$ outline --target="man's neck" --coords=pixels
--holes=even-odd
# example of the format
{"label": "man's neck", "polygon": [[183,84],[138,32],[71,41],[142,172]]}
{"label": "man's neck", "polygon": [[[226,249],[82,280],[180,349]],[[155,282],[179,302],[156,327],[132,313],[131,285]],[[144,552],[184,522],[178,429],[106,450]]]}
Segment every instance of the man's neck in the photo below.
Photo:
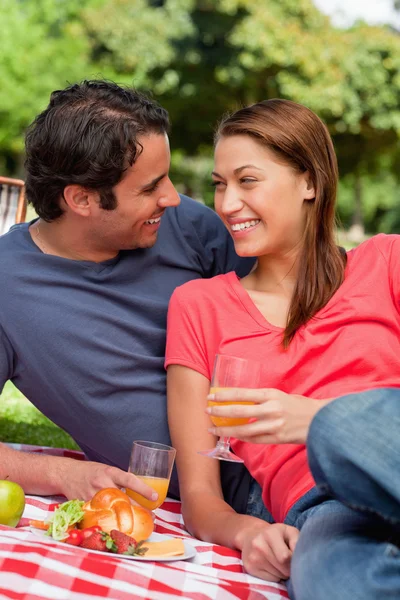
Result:
{"label": "man's neck", "polygon": [[45,254],[56,256],[72,260],[89,261],[99,263],[114,258],[118,252],[108,250],[99,247],[95,248],[90,246],[90,236],[75,223],[68,223],[62,219],[49,223],[39,219],[32,224],[29,229],[32,239],[41,251]]}

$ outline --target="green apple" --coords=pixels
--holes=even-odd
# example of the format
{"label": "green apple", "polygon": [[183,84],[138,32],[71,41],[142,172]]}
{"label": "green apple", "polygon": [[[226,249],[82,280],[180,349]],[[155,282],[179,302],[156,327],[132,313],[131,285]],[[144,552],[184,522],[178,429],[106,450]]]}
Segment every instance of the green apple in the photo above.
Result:
{"label": "green apple", "polygon": [[24,510],[25,504],[25,495],[22,487],[18,484],[8,480],[0,480],[0,524],[6,525],[14,528],[18,523]]}

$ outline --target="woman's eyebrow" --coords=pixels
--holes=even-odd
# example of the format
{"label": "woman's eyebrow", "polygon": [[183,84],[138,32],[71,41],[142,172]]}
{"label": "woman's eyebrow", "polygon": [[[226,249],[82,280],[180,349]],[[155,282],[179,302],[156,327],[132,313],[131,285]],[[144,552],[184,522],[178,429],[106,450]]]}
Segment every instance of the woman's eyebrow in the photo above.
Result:
{"label": "woman's eyebrow", "polygon": [[[236,175],[237,175],[242,171],[247,168],[250,168],[255,169],[259,171],[262,171],[262,169],[252,164],[247,164],[237,168],[232,172]],[[222,176],[215,171],[214,171],[210,174],[217,177],[222,178]]]}

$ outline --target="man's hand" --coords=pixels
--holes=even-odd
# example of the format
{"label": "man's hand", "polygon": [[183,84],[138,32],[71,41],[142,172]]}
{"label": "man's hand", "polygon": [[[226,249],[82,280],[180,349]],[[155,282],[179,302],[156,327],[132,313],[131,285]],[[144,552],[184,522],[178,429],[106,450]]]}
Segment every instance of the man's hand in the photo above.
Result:
{"label": "man's hand", "polygon": [[242,548],[242,559],[245,570],[250,574],[261,578],[268,581],[275,582],[289,578],[290,574],[290,565],[293,552],[299,535],[299,531],[293,527],[279,523],[270,525],[266,524],[264,528],[258,528],[251,530],[244,536]]}
{"label": "man's hand", "polygon": [[[205,411],[211,415],[221,417],[244,418],[250,419],[249,424],[232,427],[215,427],[209,430],[214,435],[222,437],[232,437],[244,441],[254,443],[275,444],[288,443],[305,444],[310,424],[315,414],[330,400],[318,400],[294,394],[288,394],[276,389],[247,389],[233,388],[229,390],[220,391],[208,396],[208,399],[222,403],[218,406],[208,407]],[[245,401],[253,404],[245,405],[223,405],[228,401]]]}
{"label": "man's hand", "polygon": [[82,461],[70,459],[59,463],[60,469],[57,475],[60,479],[61,491],[68,499],[78,499],[87,501],[91,499],[95,493],[101,489],[110,487],[115,488],[128,488],[137,492],[149,500],[157,500],[158,494],[134,475],[118,468],[96,462]]}

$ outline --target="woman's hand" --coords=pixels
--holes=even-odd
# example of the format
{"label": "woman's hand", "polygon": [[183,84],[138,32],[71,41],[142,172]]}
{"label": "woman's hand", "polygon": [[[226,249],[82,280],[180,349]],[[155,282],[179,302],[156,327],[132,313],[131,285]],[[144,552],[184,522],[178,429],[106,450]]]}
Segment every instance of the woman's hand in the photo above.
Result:
{"label": "woman's hand", "polygon": [[[254,443],[275,444],[288,443],[305,444],[310,424],[315,414],[331,400],[317,400],[298,395],[288,394],[276,389],[246,389],[236,388],[217,392],[209,395],[207,399],[217,402],[221,402],[221,406],[208,407],[206,411],[209,415],[221,417],[240,418],[246,418],[250,420],[248,424],[230,427],[214,427],[209,429],[210,433],[222,437],[233,437],[240,440]],[[223,405],[224,402],[234,402],[237,401],[253,403],[248,405]]]}
{"label": "woman's hand", "polygon": [[293,552],[300,532],[296,528],[279,523],[271,525],[267,524],[261,529],[258,527],[243,535],[242,550],[242,559],[245,570],[250,574],[272,582],[277,582],[290,576],[290,565]]}

